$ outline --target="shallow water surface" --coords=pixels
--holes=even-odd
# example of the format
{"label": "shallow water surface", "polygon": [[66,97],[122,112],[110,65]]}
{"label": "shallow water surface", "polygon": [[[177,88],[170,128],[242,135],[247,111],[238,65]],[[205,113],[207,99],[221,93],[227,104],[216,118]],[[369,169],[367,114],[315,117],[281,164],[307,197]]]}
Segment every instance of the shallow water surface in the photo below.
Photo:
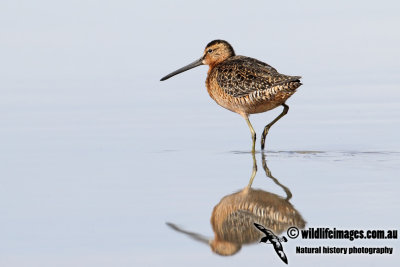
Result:
{"label": "shallow water surface", "polygon": [[[135,106],[130,99],[120,99],[120,106],[100,98],[95,103],[84,101],[78,105],[75,99],[57,98],[54,92],[44,89],[36,91],[37,101],[27,106],[25,101],[17,102],[10,101],[22,97],[24,90],[10,91],[1,99],[4,103],[2,117],[1,191],[0,199],[1,221],[0,259],[3,266],[116,266],[142,265],[147,266],[203,265],[236,266],[247,264],[283,264],[269,244],[244,244],[234,256],[220,256],[212,252],[210,247],[170,228],[166,223],[172,223],[185,231],[200,234],[207,240],[212,240],[214,235],[210,222],[213,209],[224,197],[246,188],[253,172],[253,157],[249,151],[251,140],[246,124],[240,116],[223,110],[216,105],[190,106],[176,99],[152,109],[150,105]],[[352,103],[322,106],[301,102],[305,94],[300,91],[289,102],[291,112],[272,128],[267,138],[267,151],[255,153],[258,170],[251,187],[283,199],[289,197],[284,187],[290,191],[290,204],[303,218],[307,227],[324,227],[361,230],[378,229],[388,230],[398,228],[400,149],[398,138],[400,111],[395,94],[390,103],[370,112],[370,105],[359,105],[355,113]],[[290,264],[296,266],[313,265],[336,266],[340,264],[393,266],[399,261],[398,240],[289,240],[282,245]],[[296,255],[296,246],[323,246],[386,246],[394,248],[394,255]],[[280,111],[274,111],[250,117],[257,132]],[[263,167],[263,157],[271,175],[275,180],[268,176]],[[189,95],[187,103],[198,101]],[[391,87],[382,87],[384,91],[391,92]],[[312,85],[304,90],[314,91]],[[54,102],[48,101],[48,97],[54,97]]]}

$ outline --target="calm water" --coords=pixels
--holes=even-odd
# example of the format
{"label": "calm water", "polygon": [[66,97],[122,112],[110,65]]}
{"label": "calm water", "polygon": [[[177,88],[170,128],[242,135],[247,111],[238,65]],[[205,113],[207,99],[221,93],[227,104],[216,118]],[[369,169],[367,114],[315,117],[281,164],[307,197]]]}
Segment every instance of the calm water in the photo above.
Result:
{"label": "calm water", "polygon": [[[267,139],[266,163],[276,181],[265,175],[260,150],[255,155],[259,169],[251,187],[286,198],[282,185],[292,192],[290,202],[307,223],[305,227],[326,227],[348,229],[399,229],[400,108],[398,48],[400,39],[396,32],[399,21],[395,2],[383,5],[360,2],[329,4],[311,1],[287,7],[282,4],[255,6],[208,2],[196,4],[177,3],[127,3],[119,1],[112,5],[100,1],[95,6],[90,2],[58,5],[44,0],[34,5],[27,1],[22,5],[12,4],[0,9],[2,20],[11,26],[1,28],[0,35],[5,37],[0,46],[3,53],[0,68],[0,266],[203,266],[284,265],[269,244],[245,245],[235,256],[225,257],[214,254],[209,247],[169,228],[167,222],[209,238],[214,235],[210,222],[211,213],[222,198],[247,187],[252,172],[251,137],[245,121],[238,115],[220,108],[209,97],[204,87],[206,67],[200,67],[162,83],[160,77],[199,57],[205,44],[215,38],[224,38],[231,42],[238,53],[258,58],[271,64],[284,74],[303,75],[303,85],[289,101],[290,112],[272,128]],[[283,246],[291,266],[397,266],[400,259],[399,240],[290,240]],[[341,246],[394,247],[394,255],[300,255],[295,253],[296,246],[321,246]],[[279,108],[250,118],[259,137],[264,126],[280,113]],[[281,12],[268,12],[264,10],[285,10],[288,18],[282,19]],[[260,34],[259,25],[269,34]],[[244,22],[236,19],[243,16],[249,19]]]}
{"label": "calm water", "polygon": [[[183,228],[209,237],[213,236],[210,220],[213,207],[225,196],[242,189],[248,184],[252,169],[252,158],[250,152],[250,135],[241,117],[213,106],[188,108],[185,104],[165,105],[148,113],[146,119],[130,116],[138,111],[146,111],[146,107],[114,106],[89,104],[75,105],[75,101],[50,103],[43,99],[50,92],[44,91],[41,100],[22,108],[25,104],[10,101],[17,95],[10,92],[7,100],[9,113],[2,113],[3,138],[1,160],[1,266],[128,266],[139,264],[145,266],[206,265],[238,266],[249,263],[260,264],[282,264],[273,250],[265,245],[244,246],[234,257],[223,257],[213,254],[210,248],[168,228],[165,223],[172,222]],[[276,179],[290,190],[293,196],[290,201],[307,222],[307,227],[335,227],[347,229],[387,229],[398,228],[400,150],[397,142],[399,110],[397,105],[376,104],[377,108],[373,113],[367,104],[359,105],[357,113],[350,118],[348,113],[354,111],[351,104],[332,104],[324,108],[319,105],[302,105],[301,100],[308,89],[305,85],[303,90],[293,97],[291,113],[271,130],[268,142],[270,149],[265,153],[267,165]],[[307,241],[289,241],[284,248],[292,266],[317,265],[323,260],[325,266],[350,263],[354,265],[395,265],[400,255],[357,255],[335,256],[295,255],[295,245],[389,246],[399,250],[399,241]],[[256,154],[258,170],[252,187],[283,196],[285,191],[266,176],[262,168],[261,153]],[[253,116],[255,127],[260,131],[266,118],[271,119],[272,114]],[[336,117],[338,121],[323,120],[324,115]],[[176,110],[188,110],[176,118]],[[360,115],[369,114],[367,119]]]}

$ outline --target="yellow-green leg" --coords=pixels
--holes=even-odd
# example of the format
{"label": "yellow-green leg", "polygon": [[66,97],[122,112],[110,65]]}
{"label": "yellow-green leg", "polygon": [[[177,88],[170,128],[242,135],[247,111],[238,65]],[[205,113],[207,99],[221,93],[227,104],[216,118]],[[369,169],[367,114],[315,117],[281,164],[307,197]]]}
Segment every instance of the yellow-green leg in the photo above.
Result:
{"label": "yellow-green leg", "polygon": [[256,133],[253,128],[251,122],[250,123],[249,119],[247,115],[245,116],[244,117],[247,123],[251,133],[252,137],[252,151],[254,154],[255,150],[256,134]]}
{"label": "yellow-green leg", "polygon": [[264,150],[265,144],[265,139],[269,131],[270,127],[274,124],[281,118],[287,114],[289,109],[289,106],[284,103],[282,105],[284,108],[281,114],[275,118],[272,122],[265,126],[264,130],[262,134],[261,141],[261,149]]}

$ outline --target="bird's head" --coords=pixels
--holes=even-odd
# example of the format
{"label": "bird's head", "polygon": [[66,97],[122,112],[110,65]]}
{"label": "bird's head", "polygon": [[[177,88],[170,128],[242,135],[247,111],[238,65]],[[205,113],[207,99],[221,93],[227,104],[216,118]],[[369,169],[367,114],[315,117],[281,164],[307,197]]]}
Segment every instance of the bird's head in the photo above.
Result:
{"label": "bird's head", "polygon": [[212,66],[217,64],[235,55],[234,49],[232,47],[227,41],[221,40],[215,40],[211,42],[206,46],[206,47],[203,54],[202,61],[203,64]]}
{"label": "bird's head", "polygon": [[160,80],[163,81],[172,77],[173,76],[201,65],[208,65],[211,67],[225,60],[230,57],[235,56],[235,53],[231,45],[227,42],[223,40],[214,40],[207,45],[203,53],[203,56],[199,59],[167,75]]}
{"label": "bird's head", "polygon": [[241,249],[241,245],[233,242],[216,240],[215,239],[210,242],[210,246],[212,250],[212,251],[222,256],[230,256],[235,254]]}

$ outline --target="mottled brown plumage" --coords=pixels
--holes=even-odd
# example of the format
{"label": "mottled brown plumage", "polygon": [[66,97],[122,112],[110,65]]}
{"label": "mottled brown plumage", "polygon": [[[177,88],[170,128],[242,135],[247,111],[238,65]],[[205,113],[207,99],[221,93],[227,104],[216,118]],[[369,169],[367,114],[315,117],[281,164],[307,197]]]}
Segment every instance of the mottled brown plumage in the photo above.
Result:
{"label": "mottled brown plumage", "polygon": [[255,151],[255,146],[256,134],[248,118],[250,114],[261,113],[275,108],[281,105],[284,107],[283,112],[274,120],[264,128],[261,141],[261,148],[264,149],[265,139],[270,127],[277,121],[286,114],[289,108],[285,103],[288,98],[295,93],[297,88],[301,85],[300,76],[290,76],[279,73],[276,69],[265,63],[253,58],[242,56],[236,56],[233,48],[228,42],[221,40],[214,40],[207,45],[205,49],[202,57],[198,60],[160,79],[165,80],[177,74],[202,64],[209,65],[208,75],[206,81],[206,87],[210,97],[216,101],[220,106],[237,113],[243,116],[246,120],[251,131],[253,140],[252,151]]}
{"label": "mottled brown plumage", "polygon": [[[227,59],[213,68],[209,76],[214,75],[219,85],[226,93],[235,97],[242,97],[258,91],[264,91],[279,85],[283,85],[291,83],[294,85],[299,82],[300,76],[289,76],[278,73],[274,68],[267,64],[249,57],[239,56],[234,56]],[[295,86],[289,88],[288,92],[292,92]]]}
{"label": "mottled brown plumage", "polygon": [[276,234],[280,234],[291,226],[295,226],[300,228],[304,228],[305,222],[301,215],[288,200],[277,195],[266,191],[249,188],[243,190],[225,197],[215,207],[212,214],[211,221],[214,233],[214,238],[210,243],[213,250],[222,255],[233,255],[242,245],[249,244],[259,241],[263,234],[253,226],[254,222],[261,224],[271,230]]}
{"label": "mottled brown plumage", "polygon": [[208,238],[200,234],[184,230],[174,224],[168,223],[168,225],[177,231],[188,235],[194,239],[209,244],[213,252],[225,256],[233,255],[239,251],[243,245],[250,244],[259,241],[264,234],[254,227],[254,223],[258,223],[263,225],[277,235],[280,234],[291,226],[295,226],[301,229],[305,227],[306,223],[301,214],[290,202],[292,194],[288,188],[280,183],[271,173],[267,165],[264,154],[262,158],[263,167],[267,176],[273,180],[275,184],[281,187],[286,194],[286,198],[260,189],[255,189],[251,188],[257,169],[255,155],[253,152],[253,172],[248,185],[243,189],[235,193],[224,196],[214,208],[210,220],[214,234],[214,238]]}

